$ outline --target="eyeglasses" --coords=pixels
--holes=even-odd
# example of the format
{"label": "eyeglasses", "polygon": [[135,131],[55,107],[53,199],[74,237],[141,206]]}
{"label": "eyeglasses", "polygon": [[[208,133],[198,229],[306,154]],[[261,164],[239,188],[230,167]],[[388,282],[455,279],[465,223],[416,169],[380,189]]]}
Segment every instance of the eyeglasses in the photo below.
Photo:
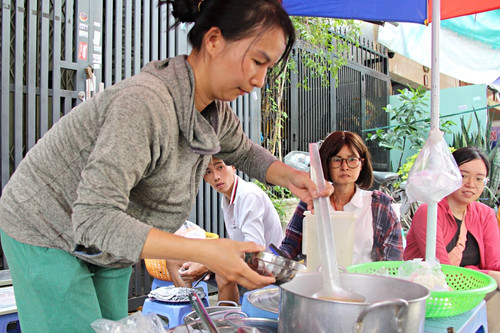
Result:
{"label": "eyeglasses", "polygon": [[348,167],[352,168],[356,168],[360,163],[363,159],[358,157],[354,157],[342,158],[339,156],[334,156],[329,159],[332,168],[340,168],[344,161],[345,161]]}
{"label": "eyeglasses", "polygon": [[482,187],[486,186],[489,180],[489,178],[485,177],[474,177],[467,175],[463,175],[462,173],[462,180],[463,184],[465,184],[469,183],[471,179],[473,180],[473,184],[477,187]]}

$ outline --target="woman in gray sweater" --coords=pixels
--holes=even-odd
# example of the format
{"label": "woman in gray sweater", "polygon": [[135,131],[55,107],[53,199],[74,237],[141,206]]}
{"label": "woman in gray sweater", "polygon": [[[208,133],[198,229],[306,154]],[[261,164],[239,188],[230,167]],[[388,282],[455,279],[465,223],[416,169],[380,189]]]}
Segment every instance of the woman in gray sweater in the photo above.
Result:
{"label": "woman in gray sweater", "polygon": [[255,244],[227,240],[193,240],[171,234],[186,220],[193,206],[201,180],[212,154],[259,180],[286,187],[311,206],[316,187],[307,174],[289,167],[278,161],[267,151],[249,140],[227,102],[262,86],[268,69],[287,57],[294,42],[294,29],[287,14],[277,0],[172,0],[173,14],[179,22],[195,22],[188,36],[194,49],[189,55],[148,63],[138,75],[122,81],[76,107],[52,127],[27,154],[4,189],[0,201],[1,242],[11,271],[22,332],[93,332],[89,324],[100,317],[117,320],[127,316],[127,297],[131,266],[142,258],[167,258],[199,262],[226,279],[252,289],[274,283],[274,277],[259,276],[241,260],[241,253],[265,249]]}

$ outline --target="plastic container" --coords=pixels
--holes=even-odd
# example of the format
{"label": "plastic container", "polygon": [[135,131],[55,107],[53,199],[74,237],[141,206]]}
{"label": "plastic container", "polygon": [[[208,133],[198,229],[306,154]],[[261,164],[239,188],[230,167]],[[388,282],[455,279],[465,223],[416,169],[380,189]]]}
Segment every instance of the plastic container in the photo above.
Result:
{"label": "plastic container", "polygon": [[[338,265],[346,268],[352,264],[352,258],[355,229],[355,223],[357,216],[357,214],[341,211],[330,211],[330,218],[334,234],[334,240]],[[316,217],[308,211],[304,213],[303,238],[303,253],[307,255],[307,271],[317,271],[320,264],[319,249],[317,244]]]}

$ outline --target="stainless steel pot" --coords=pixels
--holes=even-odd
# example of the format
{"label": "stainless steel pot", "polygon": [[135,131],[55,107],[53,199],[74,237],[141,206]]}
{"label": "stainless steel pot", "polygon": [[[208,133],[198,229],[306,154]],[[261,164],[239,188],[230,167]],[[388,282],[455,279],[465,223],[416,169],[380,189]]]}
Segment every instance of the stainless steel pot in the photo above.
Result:
{"label": "stainless steel pot", "polygon": [[347,273],[340,273],[340,283],[342,287],[360,294],[366,298],[366,302],[360,303],[325,300],[311,297],[322,285],[321,273],[317,272],[300,273],[291,281],[280,286],[281,291],[280,300],[279,333],[332,332],[338,333],[347,332],[385,332],[423,332],[425,320],[425,303],[430,294],[429,290],[423,286],[412,282],[392,277]]}

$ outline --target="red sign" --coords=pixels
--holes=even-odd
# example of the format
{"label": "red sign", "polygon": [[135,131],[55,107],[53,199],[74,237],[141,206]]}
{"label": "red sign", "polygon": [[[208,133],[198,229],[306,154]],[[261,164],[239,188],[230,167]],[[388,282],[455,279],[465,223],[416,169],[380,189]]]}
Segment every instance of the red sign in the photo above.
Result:
{"label": "red sign", "polygon": [[88,43],[84,42],[80,42],[79,44],[78,59],[83,60],[87,60],[88,48]]}

